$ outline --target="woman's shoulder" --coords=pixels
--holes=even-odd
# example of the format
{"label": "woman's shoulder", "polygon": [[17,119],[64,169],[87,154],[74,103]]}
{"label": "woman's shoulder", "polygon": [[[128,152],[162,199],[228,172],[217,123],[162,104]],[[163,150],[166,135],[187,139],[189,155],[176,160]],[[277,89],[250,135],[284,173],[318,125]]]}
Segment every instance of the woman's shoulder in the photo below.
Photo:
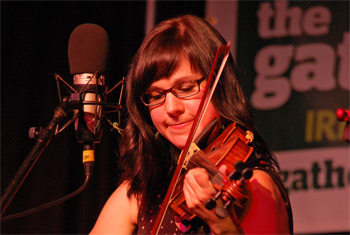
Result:
{"label": "woman's shoulder", "polygon": [[125,207],[131,208],[130,212],[131,218],[133,223],[136,224],[137,220],[138,208],[138,201],[135,196],[134,194],[128,195],[128,191],[130,187],[130,181],[125,181],[120,184],[120,185],[113,193],[108,201],[111,201],[111,204],[114,204],[120,208],[120,206]]}
{"label": "woman's shoulder", "polygon": [[270,192],[268,194],[273,197],[273,198],[278,199],[279,194],[280,194],[277,186],[271,175],[266,172],[261,170],[255,169],[254,171],[253,169],[253,174],[250,180],[250,188],[254,193],[254,191],[258,191],[260,192],[264,190],[266,190],[266,192]]}
{"label": "woman's shoulder", "polygon": [[113,193],[109,198],[103,208],[91,233],[115,233],[132,234],[136,228],[138,211],[138,205],[136,197],[134,195],[128,196],[128,192],[130,185],[129,181],[124,181]]}
{"label": "woman's shoulder", "polygon": [[262,231],[266,233],[289,233],[288,220],[288,216],[284,201],[277,185],[271,175],[264,171],[255,169],[252,176],[247,185],[247,190],[250,198],[243,214],[242,221],[243,230],[248,233],[253,232],[251,233],[257,232],[253,229],[255,225]]}

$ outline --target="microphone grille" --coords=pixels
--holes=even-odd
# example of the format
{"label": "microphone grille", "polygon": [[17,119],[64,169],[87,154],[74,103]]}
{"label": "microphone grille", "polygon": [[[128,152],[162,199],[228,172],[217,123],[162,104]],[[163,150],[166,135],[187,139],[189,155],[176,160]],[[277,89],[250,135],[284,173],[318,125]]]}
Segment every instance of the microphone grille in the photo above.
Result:
{"label": "microphone grille", "polygon": [[101,73],[105,72],[106,65],[109,48],[109,38],[107,32],[100,26],[95,24],[88,23],[77,26],[70,35],[68,46],[68,57],[70,69],[70,74],[89,73],[93,73],[97,71]]}

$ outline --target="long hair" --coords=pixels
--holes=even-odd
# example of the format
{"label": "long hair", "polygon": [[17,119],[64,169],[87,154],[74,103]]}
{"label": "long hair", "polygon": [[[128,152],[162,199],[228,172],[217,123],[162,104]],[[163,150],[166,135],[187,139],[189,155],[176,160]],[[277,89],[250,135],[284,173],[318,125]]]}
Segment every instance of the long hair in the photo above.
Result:
{"label": "long hair", "polygon": [[[178,152],[174,146],[163,137],[155,138],[156,130],[151,120],[148,108],[144,106],[140,97],[151,84],[161,78],[170,76],[178,68],[180,59],[184,56],[188,59],[193,69],[200,72],[208,78],[217,48],[227,43],[220,34],[208,23],[203,19],[190,15],[186,15],[167,20],[160,23],[147,35],[132,61],[126,80],[126,105],[128,115],[123,137],[120,143],[120,151],[122,158],[122,168],[124,169],[123,180],[129,180],[131,184],[128,195],[135,194],[149,210],[157,199],[158,194],[162,195],[165,193],[172,174],[176,166],[176,159]],[[256,137],[256,150],[266,156],[266,161],[276,164],[272,154],[258,134],[247,102],[237,78],[236,67],[231,54],[217,86],[212,101],[220,115],[222,124],[227,125],[233,121],[254,133]]]}

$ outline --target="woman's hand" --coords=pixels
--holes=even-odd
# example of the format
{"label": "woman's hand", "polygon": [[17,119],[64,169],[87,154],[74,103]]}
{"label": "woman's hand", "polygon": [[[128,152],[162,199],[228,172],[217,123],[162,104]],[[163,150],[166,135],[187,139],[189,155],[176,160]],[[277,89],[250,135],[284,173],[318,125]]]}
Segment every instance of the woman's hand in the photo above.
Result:
{"label": "woman's hand", "polygon": [[[188,171],[185,177],[184,182],[183,190],[185,197],[187,206],[209,226],[214,234],[220,234],[224,233],[228,234],[241,233],[241,229],[232,210],[226,217],[222,219],[218,218],[215,214],[215,209],[211,210],[206,209],[205,205],[208,199],[214,198],[216,191],[209,179],[208,173],[205,169],[201,168],[195,168]],[[219,169],[223,172],[227,171],[226,170],[225,166]]]}

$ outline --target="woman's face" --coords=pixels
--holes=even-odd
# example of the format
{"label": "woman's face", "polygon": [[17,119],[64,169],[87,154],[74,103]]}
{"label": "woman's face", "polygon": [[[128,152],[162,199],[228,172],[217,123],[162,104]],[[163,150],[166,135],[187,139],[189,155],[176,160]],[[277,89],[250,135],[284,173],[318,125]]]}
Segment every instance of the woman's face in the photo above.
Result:
{"label": "woman's face", "polygon": [[[179,98],[175,96],[170,92],[165,93],[165,102],[157,106],[153,106],[149,107],[150,115],[154,125],[159,132],[163,136],[179,149],[183,149],[185,145],[196,115],[206,84],[206,80],[200,83],[200,91],[196,95],[186,98]],[[152,83],[148,90],[166,90],[171,88],[179,83],[194,80],[200,80],[203,76],[201,73],[192,71],[189,61],[183,57],[178,68],[171,76],[162,78]],[[215,117],[219,119],[219,115],[211,102],[210,103],[196,134],[195,139]]]}

